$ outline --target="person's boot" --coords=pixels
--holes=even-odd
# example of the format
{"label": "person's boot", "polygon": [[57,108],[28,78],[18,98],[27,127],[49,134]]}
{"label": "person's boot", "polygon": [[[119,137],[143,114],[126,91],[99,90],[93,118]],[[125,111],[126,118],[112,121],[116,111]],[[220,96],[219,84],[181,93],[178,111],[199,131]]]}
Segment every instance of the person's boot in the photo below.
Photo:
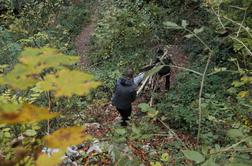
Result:
{"label": "person's boot", "polygon": [[121,127],[122,126],[124,127],[128,125],[126,121],[124,119],[121,123]]}

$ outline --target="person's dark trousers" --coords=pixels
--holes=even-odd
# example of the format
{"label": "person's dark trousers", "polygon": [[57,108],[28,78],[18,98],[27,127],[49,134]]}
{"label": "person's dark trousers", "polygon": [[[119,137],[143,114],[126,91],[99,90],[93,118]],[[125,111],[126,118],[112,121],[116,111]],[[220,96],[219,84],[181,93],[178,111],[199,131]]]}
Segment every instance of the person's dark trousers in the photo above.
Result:
{"label": "person's dark trousers", "polygon": [[170,88],[170,74],[166,76],[165,77],[165,90],[169,90]]}
{"label": "person's dark trousers", "polygon": [[130,114],[131,116],[132,108],[131,106],[129,109],[123,109],[117,108],[117,109],[120,114],[122,118],[121,126],[122,125],[123,126],[127,126],[127,122],[125,121],[129,120]]}

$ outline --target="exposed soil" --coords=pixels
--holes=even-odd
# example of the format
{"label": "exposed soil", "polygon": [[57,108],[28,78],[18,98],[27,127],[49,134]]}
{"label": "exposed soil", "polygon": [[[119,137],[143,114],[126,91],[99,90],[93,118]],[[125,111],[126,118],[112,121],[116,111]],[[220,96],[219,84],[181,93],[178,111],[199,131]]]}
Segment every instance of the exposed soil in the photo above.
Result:
{"label": "exposed soil", "polygon": [[90,23],[83,27],[82,31],[81,32],[75,39],[75,49],[77,53],[81,58],[80,57],[80,61],[79,65],[81,69],[86,69],[89,65],[89,61],[87,56],[90,50],[90,43],[92,35],[93,31],[94,32],[96,24],[96,13],[95,15],[96,9],[94,8],[90,10],[93,11],[92,17]]}
{"label": "exposed soil", "polygon": [[[172,45],[168,50],[168,54],[172,55],[172,60],[175,66],[184,67],[185,67],[185,68],[189,66],[188,58],[187,57],[184,51],[177,45]],[[183,69],[175,68],[177,67],[172,67],[171,70],[171,76],[170,78],[171,86],[174,86],[176,83],[176,78],[179,73]]]}

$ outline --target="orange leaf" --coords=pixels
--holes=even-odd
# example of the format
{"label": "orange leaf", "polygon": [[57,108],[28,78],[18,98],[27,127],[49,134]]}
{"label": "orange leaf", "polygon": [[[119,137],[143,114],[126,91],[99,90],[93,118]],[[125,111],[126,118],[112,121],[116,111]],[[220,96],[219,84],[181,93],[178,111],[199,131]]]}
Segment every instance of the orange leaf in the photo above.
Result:
{"label": "orange leaf", "polygon": [[47,109],[38,107],[30,104],[23,104],[17,111],[13,112],[9,112],[3,111],[3,110],[0,105],[0,125],[1,123],[6,124],[13,124],[22,123],[37,122],[39,121],[51,119],[59,115],[58,113],[49,113],[49,111]]}

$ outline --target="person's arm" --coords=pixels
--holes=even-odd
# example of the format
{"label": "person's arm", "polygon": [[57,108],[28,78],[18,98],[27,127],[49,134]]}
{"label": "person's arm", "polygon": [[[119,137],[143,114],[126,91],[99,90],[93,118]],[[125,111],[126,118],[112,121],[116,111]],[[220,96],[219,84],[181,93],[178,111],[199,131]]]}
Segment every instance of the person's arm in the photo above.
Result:
{"label": "person's arm", "polygon": [[143,72],[139,74],[135,77],[134,77],[133,81],[134,79],[134,83],[136,86],[140,86],[139,85],[142,81],[144,78],[145,73]]}

